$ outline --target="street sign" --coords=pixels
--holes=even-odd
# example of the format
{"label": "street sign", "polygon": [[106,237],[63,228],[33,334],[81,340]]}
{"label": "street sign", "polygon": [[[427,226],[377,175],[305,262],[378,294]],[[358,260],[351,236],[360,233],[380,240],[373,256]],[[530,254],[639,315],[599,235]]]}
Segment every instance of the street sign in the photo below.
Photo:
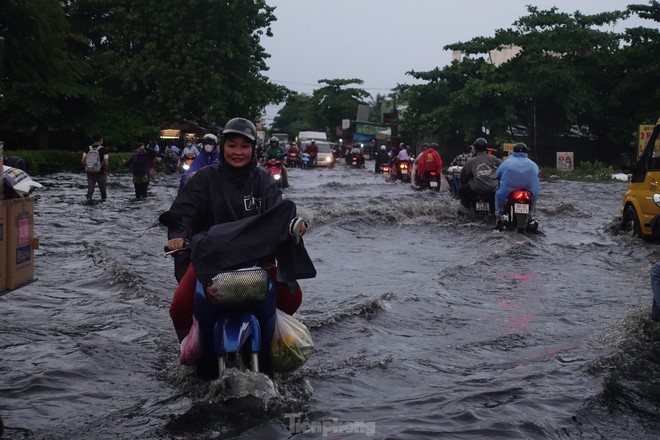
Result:
{"label": "street sign", "polygon": [[557,152],[556,155],[557,160],[556,163],[556,167],[558,171],[574,171],[574,152]]}
{"label": "street sign", "polygon": [[350,119],[343,119],[342,122],[342,130],[348,130],[350,127]]}

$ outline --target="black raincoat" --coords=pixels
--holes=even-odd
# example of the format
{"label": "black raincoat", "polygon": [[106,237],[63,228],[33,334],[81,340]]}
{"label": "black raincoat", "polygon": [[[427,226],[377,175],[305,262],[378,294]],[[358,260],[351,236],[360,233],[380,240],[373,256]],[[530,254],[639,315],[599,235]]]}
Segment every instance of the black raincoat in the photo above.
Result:
{"label": "black raincoat", "polygon": [[283,281],[293,285],[296,279],[316,277],[316,270],[301,240],[297,245],[288,233],[289,222],[296,216],[296,206],[291,200],[282,200],[282,194],[272,177],[265,171],[253,164],[241,169],[234,168],[221,162],[199,170],[189,181],[173,202],[171,209],[179,213],[182,219],[181,227],[168,230],[168,238],[186,238],[191,240],[191,250],[190,259],[186,256],[175,258],[175,269],[177,280],[181,279],[191,260],[201,281],[205,281],[201,276],[216,271],[229,270],[246,263],[275,257]]}

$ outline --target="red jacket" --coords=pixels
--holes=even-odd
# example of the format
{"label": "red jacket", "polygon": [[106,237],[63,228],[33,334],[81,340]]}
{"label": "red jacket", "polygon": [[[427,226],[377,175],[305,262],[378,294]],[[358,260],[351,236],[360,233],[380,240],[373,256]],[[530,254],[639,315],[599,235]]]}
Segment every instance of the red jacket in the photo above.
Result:
{"label": "red jacket", "polygon": [[430,171],[434,170],[441,174],[443,168],[442,160],[439,154],[436,150],[432,148],[427,148],[419,157],[417,167],[419,176],[423,176]]}

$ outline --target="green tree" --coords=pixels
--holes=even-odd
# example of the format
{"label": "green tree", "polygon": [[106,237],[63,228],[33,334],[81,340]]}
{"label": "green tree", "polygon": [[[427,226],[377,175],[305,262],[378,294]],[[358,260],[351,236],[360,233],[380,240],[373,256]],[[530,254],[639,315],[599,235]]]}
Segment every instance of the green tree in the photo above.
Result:
{"label": "green tree", "polygon": [[[622,47],[623,35],[601,29],[607,25],[627,17],[631,11],[616,11],[590,15],[561,13],[555,8],[543,10],[530,6],[527,15],[515,22],[513,28],[497,30],[494,37],[478,37],[467,42],[448,45],[445,49],[457,50],[467,55],[464,59],[445,68],[426,72],[411,72],[417,79],[426,79],[429,83],[411,87],[409,112],[418,126],[441,135],[449,135],[457,130],[463,132],[466,141],[472,140],[484,125],[488,127],[492,136],[503,138],[510,127],[518,123],[528,127],[530,136],[542,146],[551,144],[556,137],[569,132],[575,124],[589,129],[588,133],[604,143],[604,150],[611,149],[611,115],[618,115],[620,110],[610,95],[629,73],[630,65],[621,55],[627,49]],[[520,48],[520,52],[513,58],[498,66],[486,61],[494,52],[509,47]]]}
{"label": "green tree", "polygon": [[292,93],[287,99],[284,106],[273,120],[273,127],[272,131],[289,133],[289,139],[295,139],[299,132],[305,130],[311,130],[315,128],[309,117],[312,104],[312,100],[309,95]]}
{"label": "green tree", "polygon": [[37,138],[40,148],[48,148],[48,131],[50,127],[68,130],[76,130],[85,124],[85,115],[79,112],[80,105],[93,91],[81,85],[81,80],[89,70],[83,58],[71,50],[75,38],[60,4],[51,0],[16,1],[0,0],[0,35],[6,39],[5,64],[6,77],[2,84],[3,95],[0,99],[0,130],[5,132],[20,131]]}
{"label": "green tree", "polygon": [[345,87],[354,84],[363,84],[363,81],[359,79],[322,79],[317,82],[325,85],[315,90],[312,95],[311,102],[310,122],[314,124],[316,128],[326,131],[326,133],[333,135],[336,127],[341,125],[342,119],[354,119],[357,113],[358,105],[371,95],[363,89],[355,87]]}
{"label": "green tree", "polygon": [[625,146],[631,141],[630,134],[641,123],[653,124],[659,116],[660,89],[656,81],[660,76],[660,30],[657,25],[660,21],[660,2],[652,1],[647,5],[629,5],[627,11],[651,22],[655,22],[655,27],[637,27],[626,29],[622,36],[622,48],[615,53],[610,64],[609,72],[613,78],[610,84],[610,91],[605,90],[601,97],[603,104],[603,116],[592,123],[599,126],[598,130],[604,132],[611,144]]}
{"label": "green tree", "polygon": [[67,6],[72,22],[87,38],[84,49],[93,69],[88,81],[101,86],[98,100],[105,110],[102,120],[107,127],[116,127],[130,137],[154,132],[165,123],[188,121],[209,129],[217,129],[229,118],[239,116],[255,119],[267,104],[282,101],[286,89],[270,82],[261,72],[267,70],[266,60],[268,56],[260,44],[262,35],[271,36],[270,24],[275,18],[272,8],[263,0],[246,1],[234,0],[219,2],[212,0],[193,0],[186,2],[175,0],[72,0]]}

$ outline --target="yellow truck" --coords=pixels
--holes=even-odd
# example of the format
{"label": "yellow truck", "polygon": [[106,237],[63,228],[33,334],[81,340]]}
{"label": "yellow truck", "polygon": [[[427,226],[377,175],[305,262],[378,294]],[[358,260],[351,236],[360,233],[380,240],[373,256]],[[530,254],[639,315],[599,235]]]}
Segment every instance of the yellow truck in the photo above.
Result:
{"label": "yellow truck", "polygon": [[621,229],[646,240],[660,238],[660,119],[659,119],[638,160],[633,166],[628,190],[624,194],[621,212],[622,218]]}

